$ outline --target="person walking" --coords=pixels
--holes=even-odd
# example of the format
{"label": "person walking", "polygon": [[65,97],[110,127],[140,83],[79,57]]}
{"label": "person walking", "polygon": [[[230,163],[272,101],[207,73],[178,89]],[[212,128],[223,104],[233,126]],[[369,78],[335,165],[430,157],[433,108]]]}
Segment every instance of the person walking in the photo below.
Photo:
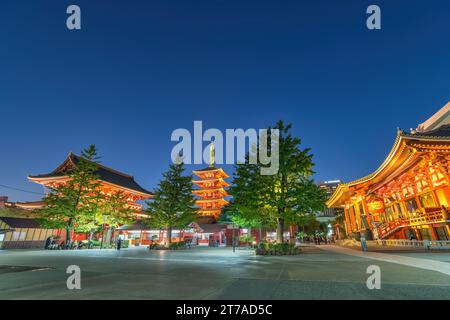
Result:
{"label": "person walking", "polygon": [[117,240],[117,244],[116,247],[119,252],[121,250],[122,242],[122,238],[119,236]]}
{"label": "person walking", "polygon": [[46,250],[50,249],[50,247],[53,241],[53,236],[49,236],[51,237],[48,237],[45,244],[45,248]]}
{"label": "person walking", "polygon": [[362,233],[360,239],[361,246],[361,250],[364,252],[367,252],[367,244],[365,236],[366,235]]}

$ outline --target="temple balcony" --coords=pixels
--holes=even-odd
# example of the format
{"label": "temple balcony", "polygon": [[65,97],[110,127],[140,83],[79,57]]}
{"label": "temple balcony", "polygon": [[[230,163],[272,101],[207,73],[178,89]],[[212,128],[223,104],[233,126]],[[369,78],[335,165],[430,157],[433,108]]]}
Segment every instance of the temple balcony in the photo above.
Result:
{"label": "temple balcony", "polygon": [[378,231],[380,238],[384,238],[402,228],[412,226],[416,226],[437,223],[441,223],[450,220],[449,213],[445,211],[441,208],[427,208],[417,212],[415,216],[407,218],[400,218],[383,224],[378,227]]}
{"label": "temple balcony", "polygon": [[448,218],[448,213],[444,212],[442,208],[427,208],[417,215],[413,217],[409,218],[409,225],[413,226],[418,225],[445,222]]}

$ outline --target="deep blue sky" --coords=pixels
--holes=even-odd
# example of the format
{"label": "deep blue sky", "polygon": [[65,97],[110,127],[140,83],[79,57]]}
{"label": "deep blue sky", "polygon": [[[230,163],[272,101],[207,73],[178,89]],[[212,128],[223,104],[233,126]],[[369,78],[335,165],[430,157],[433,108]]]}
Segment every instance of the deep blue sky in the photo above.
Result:
{"label": "deep blue sky", "polygon": [[[88,144],[96,144],[106,165],[133,175],[144,188],[153,189],[170,162],[170,133],[177,128],[192,128],[194,120],[202,120],[207,128],[264,128],[280,119],[293,123],[295,134],[301,136],[304,146],[311,147],[315,156],[317,179],[342,179],[347,181],[370,173],[381,163],[393,144],[397,127],[408,129],[427,119],[450,99],[450,1],[376,1],[348,0],[342,1],[216,0],[68,1],[2,0],[0,6],[0,183],[42,193],[42,188],[27,181],[27,175],[49,172],[63,160],[69,151],[77,152]],[[66,6],[77,3],[82,9],[82,31],[66,30]],[[375,3],[382,8],[382,31],[369,31],[366,27],[366,7]],[[0,194],[7,194],[15,201],[39,199],[36,195],[0,188]]]}

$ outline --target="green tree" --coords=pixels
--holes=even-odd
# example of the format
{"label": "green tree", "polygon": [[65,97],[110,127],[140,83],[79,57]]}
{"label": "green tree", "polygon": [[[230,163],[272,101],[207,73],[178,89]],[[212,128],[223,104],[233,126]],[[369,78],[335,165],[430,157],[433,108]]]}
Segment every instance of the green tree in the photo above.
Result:
{"label": "green tree", "polygon": [[345,213],[343,208],[334,208],[333,210],[335,218],[335,220],[333,224],[337,229],[338,226],[341,239],[339,239],[339,240],[343,239],[347,237],[345,229]]}
{"label": "green tree", "polygon": [[99,157],[95,146],[91,145],[89,148],[83,149],[76,165],[68,171],[68,181],[50,188],[50,192],[44,199],[44,204],[43,208],[38,210],[37,212],[41,221],[45,226],[53,228],[62,228],[66,229],[66,240],[71,241],[71,235],[74,230],[86,232],[86,221],[94,221],[94,216],[92,210],[90,210],[92,201],[94,201],[94,197],[98,194],[100,187],[99,178],[95,173],[98,167],[98,163]]}
{"label": "green tree", "polygon": [[109,229],[106,238],[106,243],[108,244],[114,229],[115,228],[121,225],[131,223],[134,219],[134,211],[129,203],[127,194],[122,191],[118,191],[110,193],[104,193],[103,188],[98,188],[88,195],[90,201],[85,201],[85,206],[84,210],[85,214],[78,219],[78,226],[77,231],[84,232],[89,232],[89,241],[91,241],[95,232],[103,231],[102,227],[105,224],[109,225]]}
{"label": "green tree", "polygon": [[191,175],[183,175],[185,169],[184,165],[181,161],[170,165],[169,170],[163,174],[163,179],[154,192],[154,197],[151,201],[147,202],[148,206],[146,210],[150,219],[149,223],[153,226],[167,230],[167,236],[166,247],[171,243],[172,231],[175,228],[183,229],[196,219],[196,211],[194,207],[195,203],[194,197],[192,193],[193,187]]}
{"label": "green tree", "polygon": [[294,233],[295,225],[301,226],[303,221],[310,218],[316,212],[324,210],[325,206],[325,202],[327,198],[326,191],[318,187],[313,180],[305,178],[300,179],[296,185],[296,193],[297,205],[289,210],[286,215],[286,221],[291,225],[290,240],[291,243],[295,243],[295,235]]}
{"label": "green tree", "polygon": [[[101,205],[99,213],[103,216],[104,214],[107,218],[107,223],[112,226],[115,227],[133,222],[135,217],[133,208],[129,204],[128,197],[123,191],[119,191],[109,195],[105,195],[105,199],[102,205]],[[97,221],[100,221],[101,216],[97,216]]]}
{"label": "green tree", "polygon": [[306,215],[302,218],[302,222],[298,226],[302,228],[299,232],[300,237],[307,236],[326,236],[327,234],[328,228],[328,224],[325,222],[319,222],[314,214],[308,214],[310,215]]}
{"label": "green tree", "polygon": [[106,217],[106,222],[109,226],[108,233],[106,237],[106,244],[110,243],[111,236],[113,233],[114,229],[121,225],[126,224],[132,223],[135,217],[133,208],[129,206],[128,200],[128,196],[124,193],[122,191],[118,191],[111,194],[105,195],[105,198],[99,209],[96,219],[97,223],[102,223],[105,221],[102,217]]}
{"label": "green tree", "polygon": [[263,229],[274,226],[274,209],[269,206],[266,201],[264,195],[259,192],[264,192],[262,183],[264,179],[260,174],[260,166],[256,164],[249,164],[249,155],[248,153],[245,164],[236,164],[232,186],[228,189],[233,198],[229,206],[227,206],[227,212],[229,211],[230,218],[232,222],[241,227],[248,228],[260,228],[261,239],[264,235]]}

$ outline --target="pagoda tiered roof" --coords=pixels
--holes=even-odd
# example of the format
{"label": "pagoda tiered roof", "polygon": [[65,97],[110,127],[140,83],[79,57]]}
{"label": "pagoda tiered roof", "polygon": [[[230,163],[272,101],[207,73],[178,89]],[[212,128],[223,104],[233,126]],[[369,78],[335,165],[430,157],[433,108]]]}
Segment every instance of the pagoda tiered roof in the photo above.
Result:
{"label": "pagoda tiered roof", "polygon": [[194,194],[200,197],[207,197],[211,194],[218,195],[216,194],[220,194],[222,196],[228,196],[228,193],[222,188],[215,188],[211,189],[198,189],[193,191]]}
{"label": "pagoda tiered roof", "polygon": [[213,166],[202,169],[193,171],[194,174],[202,179],[217,179],[221,178],[226,179],[224,178],[229,178],[229,175],[228,175],[224,172],[222,168],[217,168]]}
{"label": "pagoda tiered roof", "polygon": [[200,207],[197,210],[199,216],[210,216],[216,219],[221,213],[222,207],[228,204],[228,201],[223,198],[229,195],[224,188],[225,187],[230,185],[223,179],[230,177],[221,168],[217,168],[211,165],[212,166],[202,169],[193,171],[193,173],[201,179],[192,182],[200,188],[192,191],[194,194],[199,197],[196,201],[196,205]]}
{"label": "pagoda tiered roof", "polygon": [[220,209],[211,210],[205,209],[200,209],[202,208],[198,209],[198,213],[199,217],[206,218],[210,217],[208,218],[212,221],[216,221],[218,216],[220,215],[222,210]]}
{"label": "pagoda tiered roof", "polygon": [[226,181],[221,178],[219,179],[196,180],[192,181],[192,182],[201,188],[219,188],[228,187],[229,185]]}
{"label": "pagoda tiered roof", "polygon": [[227,205],[229,202],[222,198],[201,198],[197,200],[196,201],[197,204],[211,203],[216,204]]}

